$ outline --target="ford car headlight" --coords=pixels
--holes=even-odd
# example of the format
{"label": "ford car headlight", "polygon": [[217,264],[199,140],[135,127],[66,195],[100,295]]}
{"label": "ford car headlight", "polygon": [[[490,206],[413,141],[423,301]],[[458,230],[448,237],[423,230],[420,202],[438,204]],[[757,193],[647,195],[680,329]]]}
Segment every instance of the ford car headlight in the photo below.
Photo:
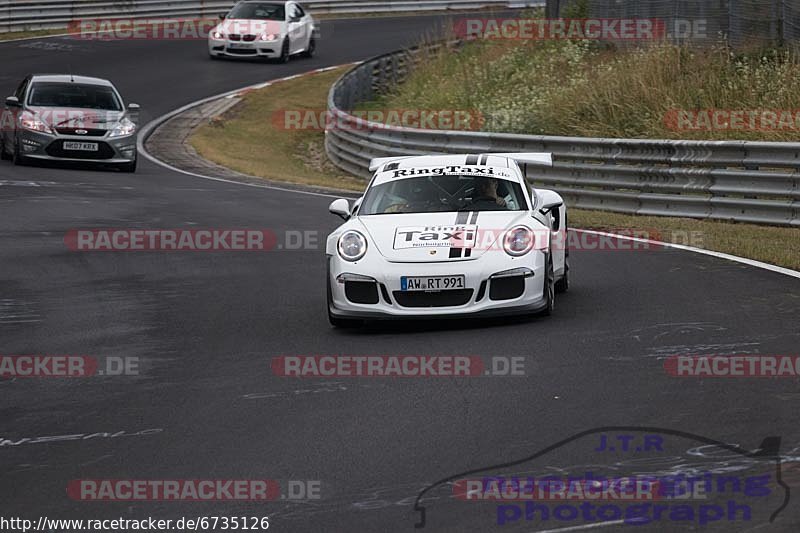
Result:
{"label": "ford car headlight", "polygon": [[367,250],[367,242],[365,238],[360,232],[352,230],[348,230],[339,238],[338,245],[339,256],[344,260],[352,262],[357,261],[363,257]]}
{"label": "ford car headlight", "polygon": [[35,115],[25,110],[20,116],[19,123],[22,128],[32,131],[43,133],[53,133],[52,130],[48,124]]}
{"label": "ford car headlight", "polygon": [[136,125],[131,121],[127,118],[123,118],[111,131],[109,138],[121,137],[131,135],[136,131]]}
{"label": "ford car headlight", "polygon": [[504,239],[504,250],[510,255],[514,257],[522,256],[526,254],[533,248],[534,242],[534,236],[532,230],[525,226],[517,226],[506,232]]}

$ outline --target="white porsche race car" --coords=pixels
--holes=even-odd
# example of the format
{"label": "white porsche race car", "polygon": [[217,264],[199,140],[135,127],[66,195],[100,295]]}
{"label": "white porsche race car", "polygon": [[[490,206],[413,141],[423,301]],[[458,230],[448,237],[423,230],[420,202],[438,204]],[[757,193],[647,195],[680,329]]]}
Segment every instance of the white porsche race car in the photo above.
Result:
{"label": "white porsche race car", "polygon": [[356,326],[369,319],[476,317],[507,314],[551,313],[556,293],[567,290],[569,283],[568,253],[566,248],[567,214],[562,198],[554,191],[529,188],[519,165],[553,165],[550,153],[524,154],[440,155],[373,159],[370,167],[374,174],[363,196],[351,207],[346,199],[334,200],[329,210],[346,221],[327,238],[326,249],[328,268],[327,288],[329,321],[336,327]]}

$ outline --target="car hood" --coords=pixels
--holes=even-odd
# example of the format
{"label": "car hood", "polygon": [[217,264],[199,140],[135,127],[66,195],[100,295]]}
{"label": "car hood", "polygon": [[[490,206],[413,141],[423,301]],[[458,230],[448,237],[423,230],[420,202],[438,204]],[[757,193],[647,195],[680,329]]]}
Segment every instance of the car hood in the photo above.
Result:
{"label": "car hood", "polygon": [[33,113],[41,120],[52,127],[65,128],[106,129],[112,129],[118,121],[122,119],[125,115],[125,111],[114,111],[78,108],[63,108],[30,106],[26,109]]}
{"label": "car hood", "polygon": [[503,252],[502,237],[508,229],[523,224],[534,230],[541,226],[525,211],[481,211],[481,212],[397,214],[370,215],[357,217],[368,234],[369,241],[389,262],[433,262],[474,260],[490,252]]}
{"label": "car hood", "polygon": [[217,27],[217,31],[221,31],[227,35],[233,34],[246,35],[274,34],[285,35],[285,22],[277,21],[240,19],[226,19]]}

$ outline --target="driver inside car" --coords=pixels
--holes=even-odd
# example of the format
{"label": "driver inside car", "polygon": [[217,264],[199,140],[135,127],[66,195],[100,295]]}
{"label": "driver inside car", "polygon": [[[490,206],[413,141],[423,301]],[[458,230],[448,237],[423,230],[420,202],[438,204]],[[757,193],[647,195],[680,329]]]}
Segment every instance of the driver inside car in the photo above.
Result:
{"label": "driver inside car", "polygon": [[475,196],[470,205],[488,210],[497,209],[498,206],[502,207],[506,207],[506,200],[498,193],[499,181],[493,178],[478,178],[475,190]]}
{"label": "driver inside car", "polygon": [[398,189],[403,192],[399,194],[405,201],[395,201],[383,210],[384,213],[397,213],[412,212],[422,208],[429,208],[437,202],[440,201],[436,189],[430,181],[426,180],[408,180],[407,183],[400,183],[394,192],[398,195]]}

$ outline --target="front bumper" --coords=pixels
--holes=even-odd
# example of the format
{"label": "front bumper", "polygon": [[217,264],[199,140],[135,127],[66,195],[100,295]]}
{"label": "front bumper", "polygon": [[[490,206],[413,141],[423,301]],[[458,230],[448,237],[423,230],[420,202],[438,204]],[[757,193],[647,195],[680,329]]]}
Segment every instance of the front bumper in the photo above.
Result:
{"label": "front bumper", "polygon": [[[20,154],[25,158],[50,161],[88,162],[106,164],[120,164],[131,163],[136,160],[136,134],[110,139],[106,137],[109,135],[88,137],[86,136],[42,133],[26,130],[20,130],[17,138]],[[98,151],[79,151],[63,150],[64,141],[70,142],[97,143]]]}
{"label": "front bumper", "polygon": [[[431,263],[391,263],[373,253],[370,259],[352,263],[344,261],[336,255],[328,255],[329,313],[338,318],[384,319],[421,318],[463,318],[536,313],[547,306],[544,295],[545,261],[543,252],[533,251],[520,259],[503,256],[482,257],[472,261],[462,261]],[[409,293],[401,290],[401,276],[447,276],[465,275],[465,289],[454,291],[432,291],[422,294],[418,292]],[[502,278],[496,275],[511,272]]]}
{"label": "front bumper", "polygon": [[281,56],[282,40],[268,41],[255,41],[251,42],[235,41],[231,41],[227,39],[219,40],[209,39],[208,44],[209,54],[217,57],[236,58],[277,58]]}

